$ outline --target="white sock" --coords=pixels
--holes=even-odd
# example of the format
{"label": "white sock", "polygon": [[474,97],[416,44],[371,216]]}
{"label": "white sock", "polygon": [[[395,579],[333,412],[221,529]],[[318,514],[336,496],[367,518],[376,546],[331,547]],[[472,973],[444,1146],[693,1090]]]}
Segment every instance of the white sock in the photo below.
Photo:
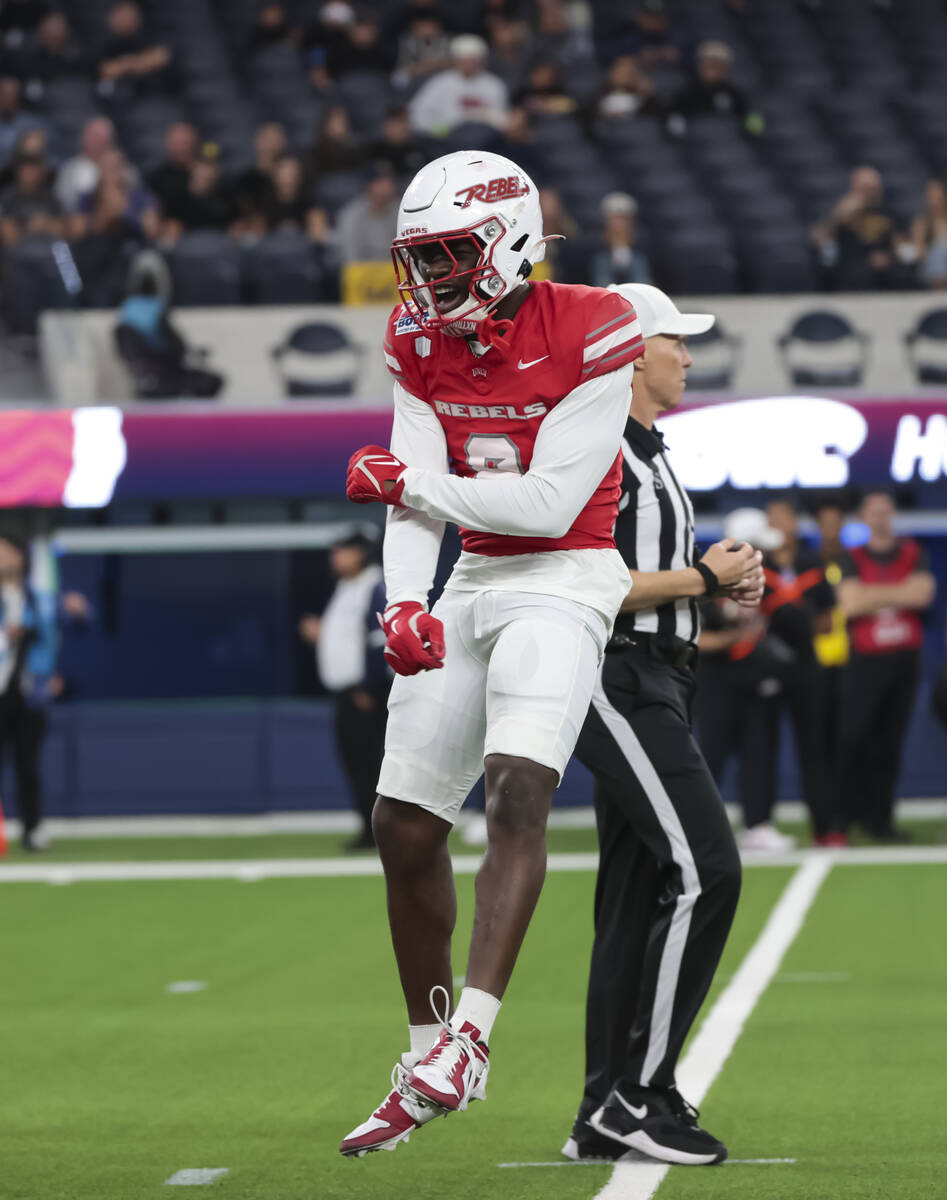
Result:
{"label": "white sock", "polygon": [[452,1028],[459,1030],[466,1021],[479,1030],[482,1039],[488,1043],[495,1020],[501,1006],[501,1001],[489,993],[466,985],[462,990],[460,999],[450,1022]]}
{"label": "white sock", "polygon": [[431,1049],[439,1037],[442,1026],[438,1024],[409,1025],[410,1048],[411,1054],[422,1057]]}

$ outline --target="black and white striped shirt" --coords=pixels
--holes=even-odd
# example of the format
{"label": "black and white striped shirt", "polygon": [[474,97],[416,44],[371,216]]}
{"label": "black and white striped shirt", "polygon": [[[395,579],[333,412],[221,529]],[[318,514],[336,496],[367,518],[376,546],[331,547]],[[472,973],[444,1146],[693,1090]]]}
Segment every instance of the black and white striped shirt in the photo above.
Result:
{"label": "black and white striped shirt", "polygon": [[[682,569],[696,562],[693,509],[688,496],[677,480],[666,457],[663,438],[658,429],[649,430],[629,416],[622,443],[623,465],[621,500],[615,530],[616,546],[630,569],[646,572]],[[696,642],[700,629],[699,605],[694,598],[684,598],[644,610],[619,614],[615,627],[617,632],[643,631],[676,636],[690,642]]]}

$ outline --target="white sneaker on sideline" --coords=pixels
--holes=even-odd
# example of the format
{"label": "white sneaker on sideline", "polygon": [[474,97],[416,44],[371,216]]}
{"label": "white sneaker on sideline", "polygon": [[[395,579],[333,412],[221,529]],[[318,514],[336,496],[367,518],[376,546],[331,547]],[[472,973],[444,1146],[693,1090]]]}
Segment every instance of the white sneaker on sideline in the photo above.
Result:
{"label": "white sneaker on sideline", "polygon": [[781,832],[770,823],[762,823],[751,828],[743,830],[738,837],[738,845],[741,852],[764,854],[780,854],[789,852],[796,847],[796,839]]}

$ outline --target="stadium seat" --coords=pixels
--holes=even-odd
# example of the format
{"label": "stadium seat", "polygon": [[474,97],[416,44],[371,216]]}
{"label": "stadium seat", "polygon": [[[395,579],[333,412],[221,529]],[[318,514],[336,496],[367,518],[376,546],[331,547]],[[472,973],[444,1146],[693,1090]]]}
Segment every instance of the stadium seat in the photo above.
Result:
{"label": "stadium seat", "polygon": [[198,231],[184,235],[168,256],[174,287],[174,301],[179,306],[239,305],[242,299],[240,261],[240,252],[235,242],[224,234],[210,231]]}
{"label": "stadium seat", "polygon": [[321,278],[321,270],[315,256],[312,244],[304,234],[285,232],[270,235],[262,240],[245,260],[247,277],[253,299],[264,304],[304,304],[314,302],[318,297]]}

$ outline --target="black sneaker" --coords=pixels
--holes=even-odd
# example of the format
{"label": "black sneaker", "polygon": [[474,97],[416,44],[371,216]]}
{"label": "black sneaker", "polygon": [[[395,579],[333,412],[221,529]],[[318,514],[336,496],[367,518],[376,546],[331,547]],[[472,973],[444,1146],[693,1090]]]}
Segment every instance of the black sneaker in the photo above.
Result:
{"label": "black sneaker", "polygon": [[604,1136],[588,1127],[587,1121],[585,1130],[580,1133],[574,1131],[562,1148],[561,1153],[565,1158],[574,1161],[597,1161],[610,1162],[640,1160],[640,1155],[609,1137]]}
{"label": "black sneaker", "polygon": [[588,1123],[595,1131],[617,1143],[662,1161],[679,1164],[706,1165],[722,1162],[727,1156],[726,1146],[698,1126],[698,1112],[674,1089],[639,1088],[625,1096],[613,1088],[602,1107],[589,1118]]}

